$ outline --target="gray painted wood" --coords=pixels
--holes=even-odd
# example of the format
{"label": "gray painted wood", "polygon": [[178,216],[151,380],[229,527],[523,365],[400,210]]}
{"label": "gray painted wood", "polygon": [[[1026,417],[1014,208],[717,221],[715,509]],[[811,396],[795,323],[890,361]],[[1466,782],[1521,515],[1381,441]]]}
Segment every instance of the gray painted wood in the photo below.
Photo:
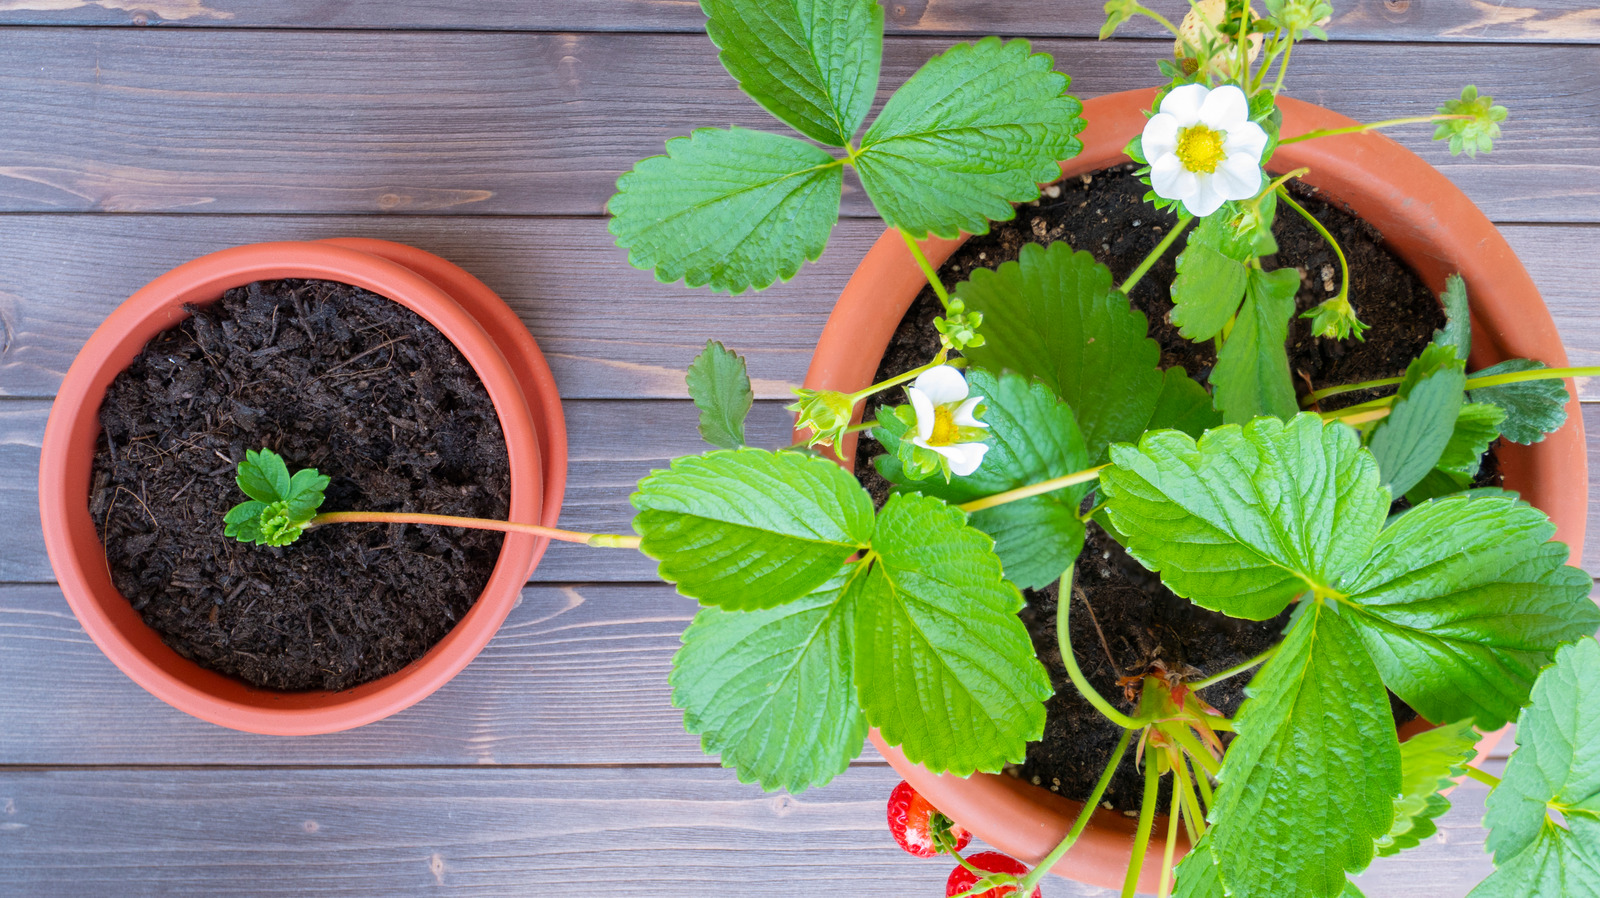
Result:
{"label": "gray painted wood", "polygon": [[[483,0],[467,6],[432,0],[349,0],[335,4],[309,0],[281,0],[267,5],[236,0],[142,0],[133,3],[102,0],[0,0],[0,24],[262,27],[571,31],[693,31],[702,29],[705,19],[694,0],[565,0],[558,2]],[[1457,0],[1354,0],[1335,4],[1335,17],[1328,30],[1334,40],[1397,41],[1529,41],[1600,42],[1600,18],[1581,0],[1544,3],[1540,9]],[[1103,21],[1099,3],[1062,3],[1049,0],[884,0],[889,33],[989,34],[1093,38]],[[1141,19],[1123,26],[1118,36],[1160,36],[1161,27]],[[1151,6],[1176,21],[1186,8],[1182,3],[1158,2]]]}
{"label": "gray painted wood", "polygon": [[[951,865],[947,861],[913,859],[896,848],[884,828],[884,801],[898,777],[886,767],[854,767],[830,786],[797,796],[764,794],[719,769],[241,769],[0,770],[0,892],[43,898],[104,894],[122,896],[399,896],[447,894],[526,897],[579,894],[592,887],[607,895],[725,894],[787,896],[833,894],[938,895]],[[1358,881],[1367,894],[1384,898],[1460,898],[1490,870],[1480,826],[1484,787],[1471,781],[1452,794],[1453,808],[1439,820],[1439,834],[1416,852],[1378,861]],[[1109,898],[1113,893],[1050,877],[1043,886],[1050,898]]]}
{"label": "gray painted wood", "polygon": [[[664,140],[703,125],[773,127],[771,118],[735,88],[701,35],[108,29],[87,33],[70,29],[9,29],[0,63],[0,99],[7,111],[7,127],[0,130],[0,211],[335,212],[538,214],[599,214],[619,175],[641,157],[661,153]],[[1296,53],[1291,93],[1366,120],[1427,113],[1472,81],[1513,109],[1506,137],[1492,158],[1452,160],[1423,126],[1399,130],[1396,137],[1434,162],[1494,217],[1522,221],[1597,221],[1600,68],[1592,46],[1487,44],[1472,51],[1390,44],[1321,45],[1313,42]],[[1157,60],[1171,53],[1166,43],[1040,39],[1083,96],[1155,84]],[[942,38],[900,37],[887,42],[885,92],[951,41]],[[851,186],[844,200],[849,215],[866,213],[860,191]]]}
{"label": "gray painted wood", "polygon": [[[0,396],[49,398],[90,332],[127,296],[169,268],[217,249],[259,241],[365,236],[399,240],[445,256],[480,277],[518,312],[549,358],[564,398],[571,399],[686,398],[682,372],[710,337],[747,356],[758,397],[783,400],[802,381],[822,327],[851,273],[882,230],[879,222],[859,219],[842,221],[820,261],[806,265],[795,279],[758,294],[733,297],[656,281],[651,273],[630,268],[600,219],[413,216],[244,216],[24,214],[0,216],[0,327]],[[1538,283],[1576,364],[1600,364],[1600,287],[1587,266],[1600,255],[1600,227],[1505,225],[1503,231]],[[1585,383],[1583,398],[1600,401],[1600,384]]]}

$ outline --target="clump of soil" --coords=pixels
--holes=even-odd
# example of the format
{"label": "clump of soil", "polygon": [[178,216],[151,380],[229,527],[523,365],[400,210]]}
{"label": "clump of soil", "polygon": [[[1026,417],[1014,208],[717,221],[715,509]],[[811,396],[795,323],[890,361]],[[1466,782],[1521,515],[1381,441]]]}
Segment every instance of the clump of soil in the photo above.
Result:
{"label": "clump of soil", "polygon": [[244,499],[233,478],[246,449],[272,448],[295,470],[313,466],[331,478],[322,510],[411,511],[502,518],[508,513],[509,463],[497,416],[482,383],[456,348],[424,319],[392,301],[346,284],[285,279],[235,288],[176,327],[157,336],[110,387],[100,413],[103,428],[94,463],[90,503],[116,586],[173,650],[201,664],[257,686],[280,690],[345,689],[394,672],[422,656],[460,620],[483,589],[500,553],[500,533],[408,525],[338,525],[314,529],[286,548],[246,545],[224,536],[223,514]]}
{"label": "clump of soil", "polygon": [[[1262,261],[1266,269],[1295,268],[1302,276],[1287,347],[1297,392],[1399,375],[1446,321],[1438,300],[1403,262],[1389,252],[1377,230],[1345,209],[1321,200],[1314,189],[1291,181],[1295,198],[1339,241],[1351,266],[1351,303],[1368,329],[1365,342],[1312,338],[1309,319],[1297,317],[1337,293],[1341,277],[1337,259],[1328,243],[1297,212],[1280,202],[1274,230],[1280,252]],[[1279,640],[1290,611],[1268,622],[1244,621],[1202,609],[1172,593],[1092,522],[1077,569],[1070,637],[1081,668],[1100,693],[1131,713],[1136,702],[1124,699],[1118,678],[1142,674],[1158,659],[1168,670],[1191,671],[1193,680],[1219,672],[1254,657]],[[1156,210],[1142,199],[1147,189],[1126,165],[1054,184],[1038,202],[1019,206],[1014,221],[994,224],[990,234],[970,239],[939,271],[946,285],[966,280],[974,268],[991,268],[1018,258],[1024,245],[1064,241],[1106,265],[1120,284],[1177,222],[1174,214]],[[1048,703],[1044,739],[1029,746],[1026,763],[1010,772],[1078,800],[1090,794],[1121,733],[1077,693],[1062,664],[1055,634],[1057,587],[1025,593],[1028,603],[1021,615],[1057,691]],[[1216,361],[1214,344],[1188,342],[1169,321],[1172,305],[1168,291],[1182,237],[1134,288],[1129,301],[1150,321],[1150,334],[1162,347],[1161,367],[1180,365],[1203,384]],[[941,309],[931,289],[924,289],[901,322],[874,380],[880,380],[925,363],[938,349],[938,336],[932,322]],[[1143,783],[1130,752],[1112,782],[1105,799],[1119,811],[1137,811]],[[881,447],[865,439],[856,460],[855,474],[881,504],[891,489],[870,463]],[[1247,675],[1205,689],[1200,696],[1230,717],[1243,701]],[[1363,391],[1333,397],[1323,408],[1342,407],[1382,395],[1384,391]],[[879,404],[902,402],[897,390],[869,399],[864,421],[874,418]],[[1498,470],[1491,450],[1478,484],[1499,485]],[[1410,719],[1415,713],[1393,700],[1398,718]]]}

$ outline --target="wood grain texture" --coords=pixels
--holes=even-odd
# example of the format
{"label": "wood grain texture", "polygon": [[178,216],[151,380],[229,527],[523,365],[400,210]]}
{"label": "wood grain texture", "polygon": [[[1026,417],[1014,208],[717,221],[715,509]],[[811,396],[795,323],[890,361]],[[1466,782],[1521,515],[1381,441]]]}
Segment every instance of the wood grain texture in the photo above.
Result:
{"label": "wood grain texture", "polygon": [[[762,794],[724,771],[700,769],[469,770],[0,770],[0,892],[42,898],[104,894],[122,896],[400,896],[450,894],[525,898],[578,894],[600,884],[605,895],[938,895],[951,863],[911,858],[895,847],[884,828],[883,803],[898,777],[886,767],[856,767],[829,787],[797,796]],[[1437,821],[1440,832],[1417,851],[1378,861],[1357,881],[1367,894],[1384,898],[1461,898],[1491,870],[1480,826],[1485,788],[1471,781],[1452,793],[1453,808]],[[1050,898],[1109,898],[1112,893],[1051,876],[1043,885]]]}
{"label": "wood grain texture", "polygon": [[[347,212],[529,214],[600,214],[619,174],[697,125],[775,127],[771,118],[735,88],[701,35],[103,29],[9,29],[0,63],[0,102],[7,111],[7,127],[0,130],[0,211]],[[1513,110],[1505,138],[1491,158],[1453,160],[1424,126],[1398,130],[1396,137],[1439,166],[1494,218],[1519,221],[1600,221],[1600,163],[1595,152],[1600,141],[1600,50],[1581,45],[1485,45],[1468,53],[1453,45],[1313,44],[1296,53],[1292,93],[1365,120],[1426,113],[1473,82]],[[1040,39],[1083,96],[1153,84],[1165,43]],[[883,94],[951,41],[941,38],[901,37],[888,41]],[[862,195],[851,181],[844,200],[848,215],[867,214]]]}
{"label": "wood grain texture", "polygon": [[[0,217],[0,396],[53,397],[66,368],[96,326],[126,297],[164,271],[207,252],[251,242],[363,235],[398,240],[443,255],[480,277],[516,310],[546,353],[566,399],[687,398],[682,374],[708,337],[717,339],[748,357],[758,397],[784,400],[804,376],[817,338],[848,278],[882,228],[875,220],[842,221],[820,261],[807,265],[794,280],[759,294],[734,297],[657,282],[651,274],[630,268],[600,219],[467,216],[215,216],[20,214]],[[1600,286],[1588,266],[1600,254],[1600,227],[1507,225],[1501,228],[1530,271],[1563,334],[1574,364],[1600,364]],[[1583,398],[1600,401],[1600,383],[1585,382]]]}
{"label": "wood grain texture", "polygon": [[[0,24],[244,27],[291,27],[349,29],[384,28],[474,30],[677,32],[702,30],[705,19],[694,0],[563,0],[559,2],[527,2],[523,0],[481,0],[468,6],[435,0],[349,0],[334,5],[318,0],[277,0],[269,5],[236,0],[0,0]],[[1545,3],[1536,8],[1472,0],[1359,0],[1335,4],[1335,17],[1328,30],[1333,40],[1506,42],[1515,41],[1600,42],[1600,15],[1580,0]],[[1062,3],[1051,0],[883,0],[889,33],[984,34],[1094,38],[1103,20],[1098,3]],[[1161,27],[1141,19],[1123,26],[1118,36],[1162,36]],[[1186,7],[1168,1],[1151,5],[1176,21]]]}

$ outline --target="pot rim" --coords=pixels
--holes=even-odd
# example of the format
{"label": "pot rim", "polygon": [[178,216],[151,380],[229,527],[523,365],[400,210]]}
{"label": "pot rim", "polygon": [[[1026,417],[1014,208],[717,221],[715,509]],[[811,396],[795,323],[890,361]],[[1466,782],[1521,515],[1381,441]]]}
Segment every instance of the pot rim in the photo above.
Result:
{"label": "pot rim", "polygon": [[[1438,294],[1449,273],[1460,271],[1471,293],[1474,368],[1512,357],[1536,358],[1556,367],[1568,364],[1556,327],[1524,267],[1489,220],[1459,189],[1423,159],[1387,137],[1370,132],[1337,136],[1279,147],[1270,165],[1274,170],[1312,169],[1302,180],[1349,206],[1384,235],[1386,244]],[[890,229],[876,241],[847,284],[827,322],[803,385],[810,389],[852,392],[869,385],[897,325],[926,282],[898,233]],[[869,738],[893,768],[936,807],[996,848],[1035,864],[1065,835],[1083,804],[1010,776],[979,773],[968,779],[932,773],[908,760],[873,730]],[[1505,444],[1498,454],[1509,485],[1551,516],[1576,565],[1580,559],[1587,512],[1588,477],[1581,412],[1575,382],[1569,379],[1568,421],[1533,447]],[[1129,161],[1122,148],[1140,132],[1157,90],[1149,87],[1086,99],[1082,153],[1061,165],[1064,179]],[[1122,886],[1136,824],[1119,813],[1098,808],[1077,844],[1052,871],[1069,878],[1113,890]],[[1359,123],[1323,107],[1281,96],[1284,136]],[[1164,830],[1159,821],[1140,878],[1141,892],[1158,889]],[[969,236],[954,239],[930,238],[919,242],[932,265],[938,269]],[[855,457],[856,434],[849,434],[839,461],[848,466]],[[1479,759],[1487,756],[1503,734],[1487,734],[1479,745]],[[1401,729],[1407,737],[1423,725]]]}
{"label": "pot rim", "polygon": [[64,377],[51,410],[40,451],[40,512],[47,552],[63,592],[77,619],[108,658],[140,686],[179,710],[224,727],[271,735],[307,735],[345,730],[389,716],[425,698],[461,670],[487,644],[509,612],[548,540],[508,533],[489,580],[473,607],[433,648],[402,670],[347,690],[286,692],[257,688],[183,658],[165,644],[113,585],[87,501],[100,407],[108,387],[154,336],[188,317],[182,306],[215,303],[226,289],[261,280],[301,277],[349,283],[396,301],[436,327],[468,360],[491,398],[505,436],[511,470],[510,519],[555,522],[565,480],[565,430],[553,381],[530,335],[507,307],[474,277],[436,256],[386,241],[343,240],[257,243],[218,251],[187,262],[157,277],[117,307],[89,338]]}

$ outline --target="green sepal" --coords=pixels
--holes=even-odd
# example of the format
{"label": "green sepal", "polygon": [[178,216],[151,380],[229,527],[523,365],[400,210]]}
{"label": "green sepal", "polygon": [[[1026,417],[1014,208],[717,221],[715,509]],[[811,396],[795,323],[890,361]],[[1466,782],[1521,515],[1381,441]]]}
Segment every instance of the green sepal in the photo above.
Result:
{"label": "green sepal", "polygon": [[1450,100],[1438,108],[1439,113],[1449,115],[1470,115],[1470,119],[1450,119],[1437,121],[1433,140],[1447,139],[1452,156],[1465,152],[1471,158],[1479,152],[1490,153],[1493,148],[1493,142],[1501,136],[1500,123],[1509,116],[1506,107],[1493,104],[1493,97],[1480,96],[1475,86],[1469,85],[1463,89],[1459,98]]}

